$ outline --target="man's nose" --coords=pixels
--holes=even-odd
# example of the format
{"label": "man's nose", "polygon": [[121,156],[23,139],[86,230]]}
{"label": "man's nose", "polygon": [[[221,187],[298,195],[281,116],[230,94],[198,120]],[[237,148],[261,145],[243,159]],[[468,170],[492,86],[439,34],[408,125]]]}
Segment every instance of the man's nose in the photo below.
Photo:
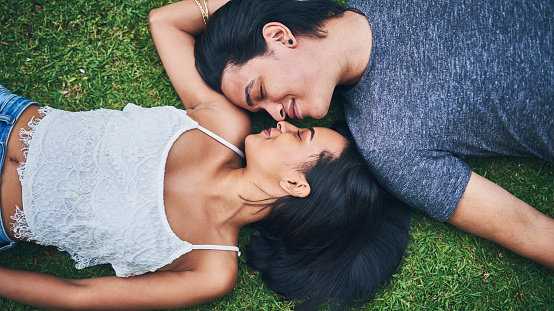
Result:
{"label": "man's nose", "polygon": [[286,117],[283,105],[279,103],[275,103],[268,106],[264,109],[277,121],[280,121],[285,120],[285,116]]}

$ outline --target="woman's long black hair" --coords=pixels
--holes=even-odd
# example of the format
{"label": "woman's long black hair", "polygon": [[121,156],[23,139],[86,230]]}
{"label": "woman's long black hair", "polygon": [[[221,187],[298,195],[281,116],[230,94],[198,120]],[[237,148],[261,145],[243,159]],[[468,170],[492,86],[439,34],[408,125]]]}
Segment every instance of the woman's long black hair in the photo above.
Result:
{"label": "woman's long black hair", "polygon": [[262,279],[270,289],[290,300],[307,299],[295,308],[305,310],[315,310],[321,305],[328,302],[337,309],[360,305],[369,300],[382,285],[388,281],[399,265],[408,242],[411,211],[409,207],[390,196],[380,188],[370,173],[365,161],[358,151],[345,125],[341,125],[337,130],[352,142],[338,158],[333,158],[329,153],[323,152],[315,164],[305,171],[306,178],[311,187],[311,193],[305,199],[289,196],[277,199],[271,206],[269,216],[252,226],[260,233],[247,246],[247,264],[260,271]]}

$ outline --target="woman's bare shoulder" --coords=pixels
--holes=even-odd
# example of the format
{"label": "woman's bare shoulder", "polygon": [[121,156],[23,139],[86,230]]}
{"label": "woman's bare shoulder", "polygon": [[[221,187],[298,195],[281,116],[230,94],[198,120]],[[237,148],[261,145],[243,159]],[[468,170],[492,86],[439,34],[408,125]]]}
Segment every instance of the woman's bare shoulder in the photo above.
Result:
{"label": "woman's bare shoulder", "polygon": [[223,138],[240,149],[244,151],[244,141],[247,135],[251,134],[252,130],[251,118],[248,112],[238,107],[231,104],[221,104],[208,102],[191,109],[187,110],[188,115],[199,123],[199,124]]}

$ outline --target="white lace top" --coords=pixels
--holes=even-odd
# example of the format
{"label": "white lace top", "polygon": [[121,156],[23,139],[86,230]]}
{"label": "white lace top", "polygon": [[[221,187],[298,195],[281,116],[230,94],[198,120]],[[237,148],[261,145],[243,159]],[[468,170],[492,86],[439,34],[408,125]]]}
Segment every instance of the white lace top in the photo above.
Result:
{"label": "white lace top", "polygon": [[166,217],[163,197],[165,164],[170,148],[178,137],[188,130],[198,128],[221,141],[219,137],[201,127],[181,110],[171,107],[142,108],[129,103],[123,111],[109,110],[99,110],[83,112],[70,112],[47,108],[40,108],[44,119],[31,123],[32,131],[19,133],[27,144],[26,162],[18,169],[22,186],[23,208],[16,212],[14,231],[17,237],[34,240],[43,245],[53,245],[71,253],[78,269],[105,263],[111,264],[118,276],[133,276],[155,271],[193,249],[217,249],[239,251],[235,246],[193,245],[179,239],[171,229]]}

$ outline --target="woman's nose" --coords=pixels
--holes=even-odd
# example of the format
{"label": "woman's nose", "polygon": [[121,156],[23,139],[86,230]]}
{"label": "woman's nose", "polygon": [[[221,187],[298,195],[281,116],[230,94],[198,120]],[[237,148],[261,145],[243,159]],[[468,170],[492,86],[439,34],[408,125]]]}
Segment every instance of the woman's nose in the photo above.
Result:
{"label": "woman's nose", "polygon": [[286,121],[281,121],[277,123],[277,127],[282,133],[287,132],[297,131],[298,129],[297,127]]}

